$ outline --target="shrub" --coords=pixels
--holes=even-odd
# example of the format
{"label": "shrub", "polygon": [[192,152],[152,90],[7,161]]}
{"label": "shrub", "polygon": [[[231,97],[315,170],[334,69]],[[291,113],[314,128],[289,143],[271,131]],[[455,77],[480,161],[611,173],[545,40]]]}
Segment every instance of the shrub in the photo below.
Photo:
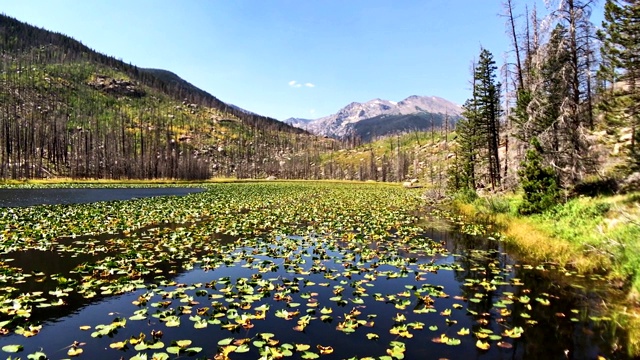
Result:
{"label": "shrub", "polygon": [[618,190],[619,186],[617,180],[613,178],[606,178],[590,177],[575,185],[573,191],[574,195],[585,195],[593,197],[600,195],[614,195]]}
{"label": "shrub", "polygon": [[472,189],[471,188],[463,187],[454,193],[453,196],[454,199],[463,203],[472,203],[477,199],[479,198],[478,194]]}
{"label": "shrub", "polygon": [[484,200],[486,200],[486,206],[488,210],[492,213],[497,214],[505,214],[511,212],[511,204],[508,198],[498,196],[494,196],[492,197],[488,197]]}

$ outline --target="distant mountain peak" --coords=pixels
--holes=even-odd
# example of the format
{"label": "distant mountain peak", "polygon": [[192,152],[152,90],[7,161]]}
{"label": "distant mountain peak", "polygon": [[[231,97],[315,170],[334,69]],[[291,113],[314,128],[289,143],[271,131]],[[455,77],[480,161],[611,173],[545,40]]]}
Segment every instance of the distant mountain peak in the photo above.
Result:
{"label": "distant mountain peak", "polygon": [[[458,118],[462,112],[460,106],[440,97],[412,95],[399,102],[376,98],[363,103],[353,102],[342,108],[335,114],[316,119],[286,119],[285,123],[298,127],[319,135],[341,138],[355,134],[363,138],[371,137],[371,133],[375,132],[377,136],[400,131],[404,131],[411,127],[418,128],[423,128],[438,118],[437,122],[441,122],[446,117],[453,119]],[[369,129],[377,121],[377,129]],[[382,119],[387,123],[381,124]]]}

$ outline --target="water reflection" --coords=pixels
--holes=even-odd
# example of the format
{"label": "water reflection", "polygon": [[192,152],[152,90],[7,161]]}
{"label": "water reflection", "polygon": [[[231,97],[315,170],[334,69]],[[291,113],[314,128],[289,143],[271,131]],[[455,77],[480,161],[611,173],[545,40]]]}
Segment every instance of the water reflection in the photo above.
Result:
{"label": "water reflection", "polygon": [[[597,314],[605,292],[606,284],[601,281],[593,281],[574,276],[568,277],[552,265],[548,264],[529,266],[518,264],[508,255],[502,243],[456,232],[430,231],[429,236],[445,243],[451,254],[458,254],[454,257],[461,270],[455,272],[461,295],[469,300],[480,294],[484,295],[475,303],[469,302],[468,308],[481,316],[473,315],[473,332],[486,327],[497,334],[503,333],[505,329],[519,327],[526,329],[522,337],[512,342],[512,354],[508,357],[534,359],[548,358],[567,359],[595,359],[607,353],[607,358],[627,358],[618,345],[624,336],[612,321],[593,321],[589,315]],[[487,283],[509,284],[495,287],[469,286],[469,279]],[[506,299],[510,309],[503,311],[494,305]]]}
{"label": "water reflection", "polygon": [[[242,279],[266,279],[276,287],[260,302],[271,306],[266,321],[255,321],[253,329],[224,330],[210,324],[206,329],[198,330],[183,316],[183,326],[168,329],[156,317],[143,321],[129,321],[123,331],[106,340],[90,338],[90,332],[78,332],[77,326],[108,323],[116,316],[128,318],[136,308],[130,303],[149,289],[142,289],[123,295],[98,297],[93,300],[69,297],[68,306],[40,312],[35,317],[47,322],[46,330],[36,337],[25,340],[14,335],[0,339],[0,346],[20,342],[29,353],[46,344],[47,349],[61,349],[75,341],[86,342],[84,357],[95,359],[114,359],[124,354],[108,348],[108,344],[156,329],[165,331],[165,343],[180,339],[192,339],[194,346],[204,347],[201,355],[211,358],[218,350],[217,341],[228,337],[250,338],[264,332],[274,333],[279,340],[288,343],[332,345],[336,353],[321,356],[326,360],[368,356],[377,357],[385,354],[392,340],[406,343],[405,359],[464,359],[471,358],[494,359],[510,358],[517,359],[595,359],[599,354],[609,358],[625,358],[614,345],[624,335],[609,322],[592,320],[593,300],[599,298],[597,283],[574,277],[568,277],[547,265],[542,267],[520,265],[507,255],[501,243],[454,232],[432,231],[425,234],[449,250],[450,255],[432,254],[419,247],[394,247],[392,241],[358,246],[344,242],[324,243],[321,238],[294,237],[293,245],[278,238],[253,243],[219,235],[217,241],[238,246],[227,246],[224,252],[200,252],[196,257],[210,260],[187,272],[182,258],[154,265],[167,278],[182,284],[214,284],[203,295],[195,288],[184,291],[199,306],[212,306],[215,302],[238,310],[237,299],[232,296],[237,289],[222,293],[223,285],[214,286],[216,281],[223,278],[231,285],[247,281]],[[333,307],[333,320],[311,322],[303,332],[292,331],[295,321],[288,321],[274,317],[276,310],[295,310],[285,302],[276,300],[275,294],[285,289],[304,314],[305,308],[303,294],[316,293],[315,298],[321,306]],[[29,270],[48,273],[66,273],[68,268],[81,261],[98,261],[86,254],[79,258],[61,256],[57,253],[44,251],[15,256],[14,264]],[[373,319],[376,325],[346,335],[335,329],[354,308],[362,313],[358,319]],[[413,332],[413,338],[400,338],[387,330],[398,324],[393,318],[398,314],[406,316],[406,322],[424,322],[425,329]],[[474,344],[484,331],[500,337],[509,348],[500,347],[493,340],[489,351],[478,350]],[[435,312],[417,313],[413,309],[425,309],[414,293],[420,289],[427,289],[435,299]],[[460,346],[449,346],[431,341],[442,334],[462,339]],[[40,256],[39,260],[46,263],[49,256],[61,263],[33,267],[28,256]],[[258,351],[253,348],[245,354],[232,354],[231,359],[257,359]],[[392,298],[404,298],[403,293],[408,293],[409,307],[397,308]],[[525,330],[520,338],[510,338],[501,334],[520,327]],[[343,288],[343,303],[332,300],[337,285]],[[12,284],[21,291],[28,291],[36,283]],[[184,289],[185,285],[168,285],[157,288],[169,291]],[[401,256],[416,259],[408,265],[395,264]],[[456,333],[462,327],[471,329],[471,335],[460,336]],[[372,285],[366,296],[361,295],[358,286]],[[366,333],[377,333],[379,341],[367,340]],[[166,298],[158,290],[153,301]],[[123,356],[129,358],[137,353],[130,349]],[[354,302],[360,295],[365,301],[364,305]],[[224,297],[208,298],[207,294],[220,294]],[[386,301],[373,301],[377,293]],[[144,279],[147,284],[157,281],[150,277]],[[64,357],[64,353],[53,353],[49,356]],[[167,297],[175,306],[179,299]],[[391,277],[399,272],[407,276]],[[318,311],[309,313],[319,318]],[[451,315],[442,315],[448,309]]]}
{"label": "water reflection", "polygon": [[186,188],[169,187],[165,188],[75,188],[71,189],[63,188],[29,189],[0,189],[0,207],[23,207],[41,205],[71,204],[82,203],[87,203],[103,201],[126,200],[149,197],[162,196],[182,196],[198,192],[204,191],[204,189],[196,188]]}

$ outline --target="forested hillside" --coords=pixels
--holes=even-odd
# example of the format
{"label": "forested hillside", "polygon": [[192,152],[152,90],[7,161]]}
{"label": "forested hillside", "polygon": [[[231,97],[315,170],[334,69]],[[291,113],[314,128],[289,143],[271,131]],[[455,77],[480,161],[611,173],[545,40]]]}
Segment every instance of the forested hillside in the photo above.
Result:
{"label": "forested hillside", "polygon": [[[511,0],[504,2],[508,33],[512,40],[514,61],[499,67],[489,49],[481,49],[479,57],[473,65],[471,96],[464,105],[463,121],[458,124],[456,155],[449,172],[451,189],[474,192],[480,188],[496,190],[524,187],[525,197],[522,212],[539,211],[554,203],[560,188],[592,192],[596,191],[615,192],[620,187],[636,187],[638,175],[631,175],[640,170],[640,149],[637,139],[637,128],[640,121],[639,109],[640,91],[638,87],[640,46],[640,4],[626,0],[607,0],[605,7],[604,22],[600,28],[590,20],[594,1],[582,0],[559,1],[544,17],[539,15],[536,8],[520,7],[518,11]],[[542,208],[528,202],[545,203]]]}
{"label": "forested hillside", "polygon": [[138,68],[97,52],[66,36],[30,26],[2,14],[0,18],[0,139],[0,178],[33,178],[67,176],[78,178],[207,178],[213,176],[232,176],[243,177],[273,175],[298,177],[301,170],[287,164],[286,160],[300,156],[308,157],[334,144],[313,140],[307,133],[270,118],[256,115],[228,105],[167,71]]}

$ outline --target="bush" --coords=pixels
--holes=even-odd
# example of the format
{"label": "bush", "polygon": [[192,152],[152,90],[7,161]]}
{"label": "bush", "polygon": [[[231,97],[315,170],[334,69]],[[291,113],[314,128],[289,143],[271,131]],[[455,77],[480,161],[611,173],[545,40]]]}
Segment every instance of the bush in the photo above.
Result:
{"label": "bush", "polygon": [[472,203],[477,199],[479,198],[478,194],[473,190],[465,187],[465,188],[460,189],[453,194],[454,199],[463,203],[467,203],[471,204]]}
{"label": "bush", "polygon": [[555,171],[550,167],[542,166],[541,146],[535,137],[532,142],[532,148],[528,150],[524,161],[521,168],[518,172],[524,192],[523,201],[518,209],[520,213],[524,215],[540,213],[550,208],[558,203],[560,198],[560,190],[557,184]]}
{"label": "bush", "polygon": [[491,213],[498,214],[505,214],[511,212],[511,204],[508,198],[498,196],[488,197],[485,199],[486,203],[486,207]]}
{"label": "bush", "polygon": [[584,195],[594,197],[600,195],[613,195],[618,192],[619,185],[617,180],[613,178],[606,178],[590,177],[575,185],[573,191],[574,195]]}

